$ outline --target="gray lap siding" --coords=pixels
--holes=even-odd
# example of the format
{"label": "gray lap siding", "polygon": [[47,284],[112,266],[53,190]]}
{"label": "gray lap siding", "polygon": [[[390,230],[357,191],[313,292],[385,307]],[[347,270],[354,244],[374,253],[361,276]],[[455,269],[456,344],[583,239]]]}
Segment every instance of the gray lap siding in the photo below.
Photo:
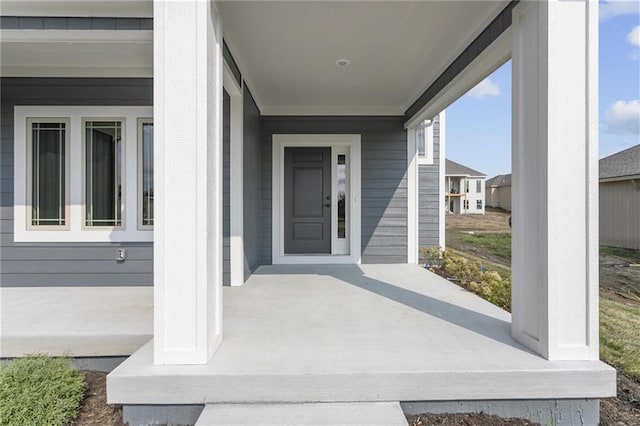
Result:
{"label": "gray lap siding", "polygon": [[[152,79],[44,78],[1,78],[0,82],[1,104],[0,161],[0,285],[7,287],[16,286],[118,286],[153,285],[153,244],[148,243],[14,243],[13,233],[14,139],[14,105],[98,105],[139,106],[152,105]],[[126,248],[127,260],[121,263],[116,262],[116,248]]]}
{"label": "gray lap siding", "polygon": [[434,123],[433,139],[434,160],[433,164],[427,165],[419,165],[418,180],[418,225],[419,247],[430,247],[439,246],[439,215],[440,201],[444,199],[440,185],[439,175],[440,159],[440,152],[439,121],[437,118]]}
{"label": "gray lap siding", "polygon": [[263,146],[262,151],[262,249],[261,258],[262,264],[271,264],[272,236],[272,135],[280,134],[360,134],[362,158],[361,167],[362,176],[361,189],[362,237],[361,242],[363,263],[407,263],[407,177],[406,173],[407,155],[407,133],[403,126],[403,117],[279,117],[263,116],[262,121]]}

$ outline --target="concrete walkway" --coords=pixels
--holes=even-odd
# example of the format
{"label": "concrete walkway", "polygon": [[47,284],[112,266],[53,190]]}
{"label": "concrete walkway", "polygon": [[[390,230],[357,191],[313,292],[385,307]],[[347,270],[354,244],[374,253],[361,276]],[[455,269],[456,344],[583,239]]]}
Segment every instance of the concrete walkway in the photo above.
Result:
{"label": "concrete walkway", "polygon": [[108,396],[111,403],[138,404],[184,404],[261,402],[270,403],[405,401],[592,398],[610,396],[615,393],[615,370],[598,361],[572,361],[550,362],[526,349],[510,337],[510,314],[416,265],[289,265],[260,267],[243,287],[224,288],[224,340],[207,366],[153,366],[152,344],[147,344],[108,376]]}
{"label": "concrete walkway", "polygon": [[78,357],[125,356],[132,354],[152,338],[153,332],[153,287],[30,287],[28,288],[0,288],[0,357],[16,357],[32,353],[47,353],[53,355],[70,355]]}

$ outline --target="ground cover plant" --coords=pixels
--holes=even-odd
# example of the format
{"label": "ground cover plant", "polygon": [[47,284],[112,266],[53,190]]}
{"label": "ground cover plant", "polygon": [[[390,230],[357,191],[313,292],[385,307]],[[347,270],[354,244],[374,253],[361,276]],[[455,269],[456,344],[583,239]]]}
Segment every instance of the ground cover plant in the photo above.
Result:
{"label": "ground cover plant", "polygon": [[85,383],[82,372],[76,370],[68,358],[55,358],[44,355],[32,355],[22,358],[16,359],[0,367],[0,424],[9,426],[16,425],[69,425],[77,415],[85,390]]}
{"label": "ground cover plant", "polygon": [[612,300],[602,297],[600,301],[600,355],[602,360],[615,367],[620,369],[636,381],[640,381],[640,309]]}

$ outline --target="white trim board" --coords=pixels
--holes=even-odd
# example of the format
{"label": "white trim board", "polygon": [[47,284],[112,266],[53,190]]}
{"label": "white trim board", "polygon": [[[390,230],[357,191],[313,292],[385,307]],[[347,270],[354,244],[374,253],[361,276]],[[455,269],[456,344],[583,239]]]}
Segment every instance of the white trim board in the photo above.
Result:
{"label": "white trim board", "polygon": [[[153,242],[153,230],[139,230],[137,226],[138,187],[137,176],[137,118],[153,117],[153,108],[148,106],[16,106],[14,112],[14,242]],[[27,212],[27,118],[65,118],[69,120],[69,149],[67,154],[69,158],[69,201],[68,230],[48,230],[27,228]],[[109,229],[102,228],[88,229],[83,226],[83,183],[84,179],[83,168],[83,120],[87,119],[114,118],[120,118],[123,124],[122,135],[124,140],[123,159],[124,168],[123,173],[124,190],[123,209],[123,224],[121,228]]]}
{"label": "white trim board", "polygon": [[[310,134],[297,134],[281,135],[273,135],[272,144],[273,162],[272,175],[272,264],[359,264],[361,259],[361,136],[357,134],[330,134],[326,135]],[[332,147],[332,158],[335,151],[348,149],[350,162],[348,167],[350,182],[348,229],[350,229],[349,240],[349,255],[284,255],[284,248],[284,181],[284,148],[292,146],[305,147]],[[332,176],[332,191],[334,185]]]}

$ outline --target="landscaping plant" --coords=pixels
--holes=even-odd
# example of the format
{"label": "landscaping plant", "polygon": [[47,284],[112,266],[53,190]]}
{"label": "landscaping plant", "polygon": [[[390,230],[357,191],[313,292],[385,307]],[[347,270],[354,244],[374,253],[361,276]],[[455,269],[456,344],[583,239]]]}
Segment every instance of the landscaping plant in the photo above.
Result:
{"label": "landscaping plant", "polygon": [[68,358],[56,358],[39,354],[13,360],[0,368],[0,425],[70,425],[76,416],[83,398],[86,385],[82,372],[76,370]]}

